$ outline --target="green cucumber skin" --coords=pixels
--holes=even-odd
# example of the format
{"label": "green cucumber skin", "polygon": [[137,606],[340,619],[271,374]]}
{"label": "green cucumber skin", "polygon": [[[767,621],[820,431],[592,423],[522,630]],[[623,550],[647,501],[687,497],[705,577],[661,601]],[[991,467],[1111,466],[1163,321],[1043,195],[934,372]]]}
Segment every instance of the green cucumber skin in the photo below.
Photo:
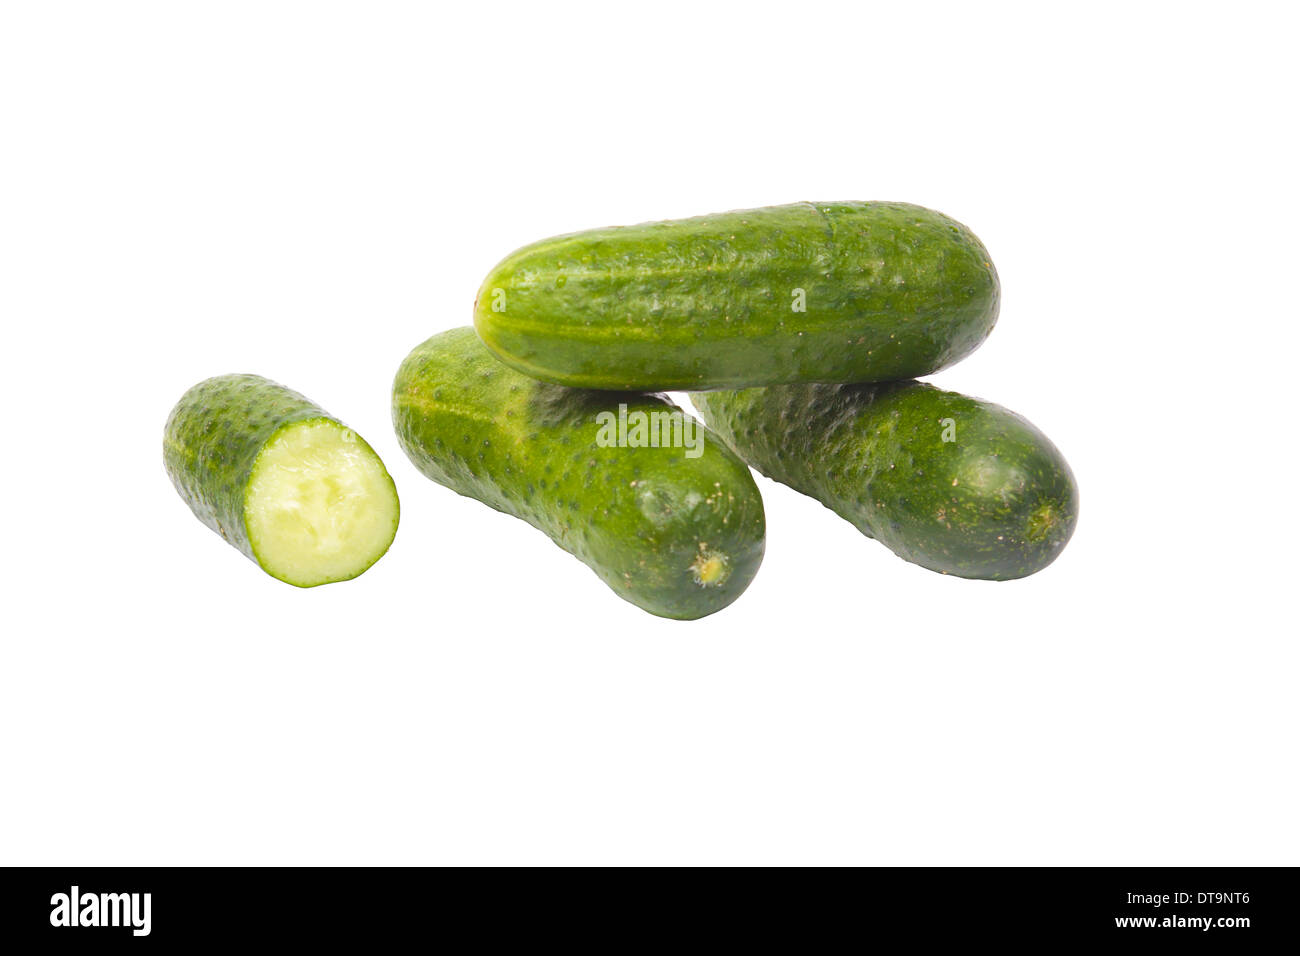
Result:
{"label": "green cucumber skin", "polygon": [[[998,277],[984,246],[965,226],[939,213],[907,203],[835,202],[795,204],[576,233],[544,240],[518,250],[496,266],[483,283],[475,304],[475,328],[501,360],[533,377],[556,384],[603,389],[695,390],[806,382],[870,382],[920,377],[952,364],[974,350],[994,327],[1001,298]],[[804,290],[804,311],[795,311],[795,288]]]}
{"label": "green cucumber skin", "polygon": [[[870,385],[796,385],[694,394],[691,399],[703,418],[739,455],[762,473],[816,499],[908,561],[939,572],[969,578],[1004,580],[1028,576],[1051,564],[1069,540],[1077,522],[1078,490],[1070,467],[1055,446],[1027,420],[997,405],[915,381]],[[954,441],[942,440],[949,429]]]}
{"label": "green cucumber skin", "polygon": [[[276,433],[288,425],[313,420],[339,421],[303,395],[255,374],[229,374],[208,379],[187,390],[170,414],[164,430],[164,466],[177,492],[201,521],[266,571],[250,543],[244,520],[245,494],[257,455]],[[359,435],[355,439],[369,450]]]}
{"label": "green cucumber skin", "polygon": [[[393,388],[393,421],[401,446],[422,474],[458,492],[530,523],[592,568],[619,596],[654,614],[675,619],[696,619],[725,608],[743,592],[761,564],[765,538],[764,512],[758,489],[746,465],[700,425],[704,448],[699,458],[686,458],[682,448],[600,447],[597,415],[626,403],[630,412],[677,410],[662,397],[564,388],[532,380],[499,362],[468,327],[438,334],[414,349],[400,366]],[[691,567],[704,552],[727,554],[729,572],[723,581],[705,586],[696,582]]]}

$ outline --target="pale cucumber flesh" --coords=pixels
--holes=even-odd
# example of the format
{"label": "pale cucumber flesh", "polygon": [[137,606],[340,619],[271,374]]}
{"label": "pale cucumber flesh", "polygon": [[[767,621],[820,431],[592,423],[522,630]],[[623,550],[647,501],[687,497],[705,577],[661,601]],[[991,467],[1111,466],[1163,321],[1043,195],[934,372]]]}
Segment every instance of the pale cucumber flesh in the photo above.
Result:
{"label": "pale cucumber flesh", "polygon": [[278,431],[260,451],[252,470],[244,497],[244,520],[249,542],[259,564],[272,576],[304,588],[349,579],[362,573],[384,554],[396,533],[399,506],[393,483],[378,457],[357,435],[337,422],[320,419],[289,424]]}

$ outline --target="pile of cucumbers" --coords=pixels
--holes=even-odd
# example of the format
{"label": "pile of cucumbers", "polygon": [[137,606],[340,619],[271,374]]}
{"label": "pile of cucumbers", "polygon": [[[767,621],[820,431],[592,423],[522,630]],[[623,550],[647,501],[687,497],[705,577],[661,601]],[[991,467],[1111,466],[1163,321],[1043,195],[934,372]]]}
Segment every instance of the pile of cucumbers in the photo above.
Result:
{"label": "pile of cucumbers", "polygon": [[[474,307],[474,326],[443,332],[418,345],[399,366],[392,392],[393,423],[404,451],[425,476],[534,525],[589,566],[620,596],[657,616],[692,620],[723,609],[745,591],[762,561],[765,537],[764,507],[749,467],[818,500],[906,560],[944,574],[991,580],[1022,578],[1050,565],[1069,540],[1077,520],[1077,486],[1063,455],[1033,424],[1000,406],[914,381],[968,356],[989,335],[999,313],[999,281],[986,249],[969,229],[937,212],[901,202],[799,203],[561,236],[525,246],[497,264],[483,283]],[[369,444],[303,396],[255,375],[230,375],[207,380],[185,394],[167,422],[164,445],[167,473],[196,515],[276,578],[303,588],[356,577],[385,553],[397,530],[399,507],[393,482]],[[688,390],[703,425],[658,392]]]}

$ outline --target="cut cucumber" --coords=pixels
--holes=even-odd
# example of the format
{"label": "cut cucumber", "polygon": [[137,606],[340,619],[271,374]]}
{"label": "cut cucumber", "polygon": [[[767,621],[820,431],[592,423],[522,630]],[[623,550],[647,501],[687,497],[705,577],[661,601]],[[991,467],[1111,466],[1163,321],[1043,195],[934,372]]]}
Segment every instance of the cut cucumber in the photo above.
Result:
{"label": "cut cucumber", "polygon": [[366,569],[388,549],[396,527],[397,503],[390,477],[375,454],[359,443],[354,433],[335,422],[321,420],[293,424],[281,430],[263,449],[254,466],[245,496],[245,521],[251,547],[263,568],[276,577],[304,587],[352,578]]}
{"label": "cut cucumber", "polygon": [[304,397],[256,375],[229,375],[207,380],[187,392],[169,418],[164,445],[166,466],[175,486],[197,516],[276,579],[304,588],[350,579],[365,571],[384,554],[395,536],[400,508],[393,483],[378,455],[359,436]]}

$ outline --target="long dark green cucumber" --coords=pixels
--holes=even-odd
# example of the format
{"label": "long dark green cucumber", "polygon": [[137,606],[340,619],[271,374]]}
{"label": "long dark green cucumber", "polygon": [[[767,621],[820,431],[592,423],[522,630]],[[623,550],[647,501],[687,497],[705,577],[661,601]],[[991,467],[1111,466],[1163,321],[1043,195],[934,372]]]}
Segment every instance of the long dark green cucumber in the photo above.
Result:
{"label": "long dark green cucumber", "polygon": [[481,338],[505,363],[538,379],[571,386],[616,389],[712,389],[783,383],[884,381],[925,375],[957,361],[975,349],[991,331],[998,314],[1000,283],[986,249],[968,228],[942,214],[909,203],[831,202],[787,205],[577,233],[543,240],[516,251],[496,266],[482,284],[475,306],[475,326]]}
{"label": "long dark green cucumber", "polygon": [[799,385],[694,394],[692,400],[704,419],[743,459],[768,476],[818,500],[905,559],[936,571],[969,578],[1010,579],[1031,575],[1054,561],[1070,538],[1077,522],[1077,488],[1070,468],[1057,448],[1027,420],[997,405],[914,381],[873,385]]}
{"label": "long dark green cucumber", "polygon": [[395,488],[380,459],[366,442],[308,398],[258,375],[235,374],[209,378],[187,391],[169,415],[164,434],[164,466],[178,492],[201,521],[273,576],[302,588],[343,580],[360,575],[386,551],[396,532],[399,508]]}
{"label": "long dark green cucumber", "polygon": [[[393,420],[400,443],[418,469],[433,480],[532,524],[588,565],[621,597],[654,614],[675,619],[697,619],[726,607],[743,592],[758,569],[764,549],[764,513],[758,490],[746,466],[704,427],[661,397],[563,388],[536,381],[497,361],[468,327],[437,335],[415,348],[400,366],[393,388]],[[631,433],[622,447],[613,421],[644,422],[656,415],[661,424],[675,416],[674,428],[657,447],[629,447],[648,437]],[[683,447],[669,446],[679,432]]]}

